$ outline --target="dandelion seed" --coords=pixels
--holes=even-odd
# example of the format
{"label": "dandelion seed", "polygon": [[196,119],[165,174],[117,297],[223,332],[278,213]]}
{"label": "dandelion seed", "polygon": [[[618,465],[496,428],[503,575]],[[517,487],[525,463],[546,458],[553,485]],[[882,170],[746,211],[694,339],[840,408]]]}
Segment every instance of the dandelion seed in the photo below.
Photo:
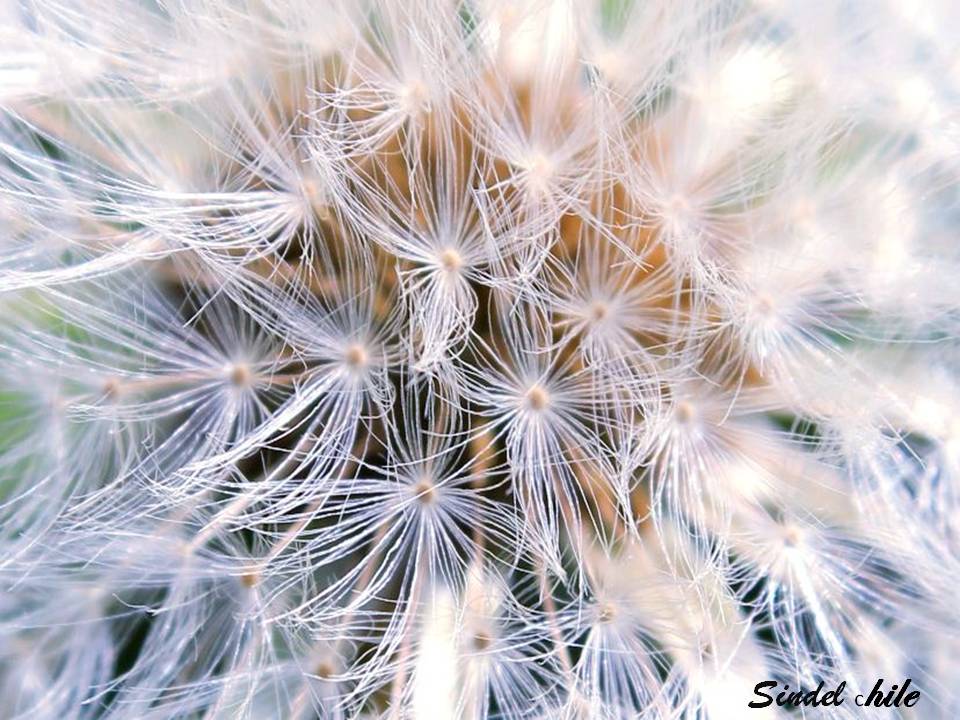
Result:
{"label": "dandelion seed", "polygon": [[922,693],[918,717],[956,718],[960,505],[958,177],[956,10],[948,4],[701,0],[409,0],[134,3],[0,3],[0,692],[9,718],[574,719],[740,719],[758,681],[870,689],[879,677],[910,677]]}

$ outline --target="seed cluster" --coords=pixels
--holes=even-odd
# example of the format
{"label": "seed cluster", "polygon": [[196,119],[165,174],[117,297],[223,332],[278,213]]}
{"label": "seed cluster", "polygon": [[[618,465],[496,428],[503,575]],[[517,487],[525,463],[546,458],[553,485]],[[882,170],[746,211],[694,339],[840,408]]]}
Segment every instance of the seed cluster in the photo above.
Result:
{"label": "seed cluster", "polygon": [[922,694],[923,718],[956,717],[958,616],[952,600],[960,575],[960,382],[957,375],[960,149],[955,124],[960,71],[947,20],[956,10],[782,1],[412,0],[126,3],[47,0],[0,12],[0,690],[9,718],[400,718],[741,719],[759,681],[809,688],[909,676]]}

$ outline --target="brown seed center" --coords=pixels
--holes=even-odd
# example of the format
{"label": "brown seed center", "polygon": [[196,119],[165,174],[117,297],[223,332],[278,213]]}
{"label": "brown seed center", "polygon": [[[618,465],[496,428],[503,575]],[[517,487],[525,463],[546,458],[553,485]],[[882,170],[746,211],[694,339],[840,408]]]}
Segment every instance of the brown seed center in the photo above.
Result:
{"label": "brown seed center", "polygon": [[616,618],[616,609],[611,605],[605,604],[600,608],[598,616],[598,621],[603,624],[609,624]]}
{"label": "brown seed center", "polygon": [[251,384],[253,377],[251,370],[246,364],[236,364],[230,367],[228,375],[230,382],[237,387],[247,387]]}
{"label": "brown seed center", "polygon": [[360,344],[354,344],[347,349],[346,356],[346,363],[353,368],[361,368],[366,366],[368,362],[368,355],[365,349]]}
{"label": "brown seed center", "polygon": [[121,382],[116,378],[110,378],[103,384],[103,392],[106,399],[111,400],[115,399],[121,392]]}
{"label": "brown seed center", "polygon": [[545,389],[537,383],[529,389],[526,394],[526,401],[531,410],[539,411],[544,409],[549,405],[550,399],[549,395]]}
{"label": "brown seed center", "polygon": [[492,639],[486,632],[478,631],[473,635],[472,640],[473,647],[478,651],[484,651],[488,649],[492,643]]}
{"label": "brown seed center", "polygon": [[452,273],[459,271],[463,265],[463,259],[460,253],[455,248],[448,248],[441,251],[439,258],[441,266],[445,271]]}
{"label": "brown seed center", "polygon": [[425,479],[420,481],[413,486],[413,493],[422,505],[432,505],[436,500],[436,490],[434,484],[428,480]]}
{"label": "brown seed center", "polygon": [[601,301],[596,301],[591,307],[591,317],[594,322],[601,322],[609,316],[609,306],[605,303]]}
{"label": "brown seed center", "polygon": [[801,535],[800,530],[796,527],[791,525],[785,527],[783,530],[783,541],[786,547],[795,547],[799,545],[801,540]]}
{"label": "brown seed center", "polygon": [[674,410],[676,421],[681,424],[688,424],[693,421],[696,416],[696,411],[693,405],[687,401],[680,401],[676,406]]}

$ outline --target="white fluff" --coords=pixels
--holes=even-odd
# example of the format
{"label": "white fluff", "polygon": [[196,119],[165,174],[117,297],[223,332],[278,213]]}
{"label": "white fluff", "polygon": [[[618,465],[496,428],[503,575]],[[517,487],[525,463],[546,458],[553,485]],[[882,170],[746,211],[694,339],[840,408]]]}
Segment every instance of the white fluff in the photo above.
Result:
{"label": "white fluff", "polygon": [[956,666],[960,572],[960,244],[960,68],[955,53],[958,10],[951,1],[733,0],[185,0],[158,2],[0,1],[0,715],[28,719],[642,718],[646,720],[780,718],[782,710],[747,711],[758,681],[870,689],[877,677],[910,677],[923,696],[916,717],[951,719],[960,715]]}

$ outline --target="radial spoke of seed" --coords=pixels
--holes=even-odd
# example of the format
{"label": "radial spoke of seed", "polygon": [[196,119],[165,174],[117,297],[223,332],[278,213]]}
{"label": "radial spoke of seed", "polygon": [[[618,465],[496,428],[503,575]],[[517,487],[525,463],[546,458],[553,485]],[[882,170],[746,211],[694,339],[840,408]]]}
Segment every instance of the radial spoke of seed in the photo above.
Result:
{"label": "radial spoke of seed", "polygon": [[[392,526],[389,521],[383,521],[377,531],[370,545],[371,552],[366,555],[363,566],[351,592],[354,597],[362,596],[371,581],[380,558],[379,546]],[[309,703],[309,682],[305,681],[297,695],[291,707],[290,717],[294,720],[306,720],[306,713],[313,713],[313,708]],[[349,625],[356,613],[357,607],[351,604],[337,622],[337,630],[342,630]],[[346,635],[342,631],[337,634],[332,651],[333,655],[339,658],[342,654],[341,649],[346,640]]]}
{"label": "radial spoke of seed", "polygon": [[561,663],[562,671],[568,682],[568,687],[574,687],[574,682],[571,659],[568,648],[563,638],[557,619],[557,608],[550,585],[546,568],[542,562],[537,562],[537,574],[539,582],[540,593],[542,598],[549,632],[558,657]]}
{"label": "radial spoke of seed", "polygon": [[[469,468],[471,476],[471,488],[477,491],[481,491],[487,486],[487,476],[489,472],[493,454],[492,444],[494,440],[488,429],[483,431],[471,439]],[[478,512],[474,520],[472,531],[472,537],[475,549],[475,562],[481,567],[486,544],[486,534],[483,520],[484,512]]]}
{"label": "radial spoke of seed", "polygon": [[[295,373],[261,375],[255,372],[248,364],[236,363],[217,369],[166,374],[143,378],[111,377],[105,381],[102,392],[106,398],[113,399],[127,392],[150,392],[166,390],[176,386],[225,381],[239,388],[246,388],[267,380],[269,385],[287,385],[310,376],[311,368]],[[72,396],[67,402],[79,402],[83,396]]]}
{"label": "radial spoke of seed", "polygon": [[[565,528],[571,542],[575,540],[570,534],[572,529],[576,530],[578,534],[576,541],[578,547],[583,548],[585,543],[589,543],[591,539],[586,537],[585,528],[579,518],[580,513],[571,503],[568,493],[564,492],[559,480],[554,479],[554,491],[557,496],[562,516],[565,522]],[[580,566],[586,574],[589,582],[596,586],[596,574],[590,563],[590,556],[579,552]]]}
{"label": "radial spoke of seed", "polygon": [[[269,260],[265,258],[258,258],[243,265],[243,270],[260,279],[280,288],[295,284],[318,297],[336,296],[342,287],[342,281],[336,277],[318,275],[313,266],[274,257]],[[198,257],[193,261],[177,256],[177,262],[168,257],[157,258],[153,264],[154,271],[167,282],[184,285],[198,285],[210,290],[219,290],[223,285],[223,278],[204,267],[205,261]]]}
{"label": "radial spoke of seed", "polygon": [[[590,478],[585,466],[589,461],[577,446],[565,440],[564,445],[566,451],[571,459],[571,469],[580,486],[585,490],[589,490],[590,496],[596,500],[595,506],[601,517],[617,534],[617,539],[622,539],[626,529],[617,510],[616,500],[612,492],[608,493],[604,487],[597,488],[597,480]],[[601,477],[600,484],[604,482]]]}
{"label": "radial spoke of seed", "polygon": [[397,669],[391,683],[390,696],[390,712],[392,717],[401,720],[403,709],[402,697],[407,681],[407,663],[411,653],[412,633],[417,617],[417,607],[419,603],[427,561],[424,552],[418,559],[415,571],[415,579],[403,611],[403,634],[397,656]]}
{"label": "radial spoke of seed", "polygon": [[[303,516],[293,523],[272,546],[262,561],[258,563],[256,573],[260,574],[264,568],[268,566],[297,538],[300,533],[313,519],[315,514],[326,500],[328,496],[322,496],[308,505],[301,514]],[[358,462],[355,458],[351,458],[338,475],[338,480],[344,480],[356,469]]]}
{"label": "radial spoke of seed", "polygon": [[[240,494],[210,520],[203,529],[196,534],[189,547],[190,552],[194,552],[205,544],[220,527],[241,514],[257,500],[262,481],[254,487]],[[277,466],[264,476],[263,480],[282,475],[307,449],[317,439],[310,433],[306,433]]]}

